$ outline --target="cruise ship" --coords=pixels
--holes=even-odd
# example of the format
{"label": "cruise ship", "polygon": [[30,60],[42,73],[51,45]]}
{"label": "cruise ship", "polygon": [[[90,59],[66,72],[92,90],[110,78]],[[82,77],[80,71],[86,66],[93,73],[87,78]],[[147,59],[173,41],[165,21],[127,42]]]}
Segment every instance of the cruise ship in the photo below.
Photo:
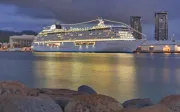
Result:
{"label": "cruise ship", "polygon": [[[98,18],[98,19],[86,22],[79,23],[73,24],[54,24],[50,26],[45,28],[37,35],[32,44],[32,50],[36,52],[105,52],[103,53],[113,52],[117,53],[122,52],[128,52],[130,53],[135,51],[138,46],[142,44],[145,40],[145,39],[138,40],[134,38],[133,33],[133,29],[131,28],[127,25],[122,23],[100,18]],[[77,27],[79,25],[84,24],[89,24],[92,22],[99,22],[94,25],[95,26],[81,28]],[[107,22],[113,22],[117,24],[119,25],[108,25],[104,23]],[[73,26],[77,26],[75,27],[71,27]]]}

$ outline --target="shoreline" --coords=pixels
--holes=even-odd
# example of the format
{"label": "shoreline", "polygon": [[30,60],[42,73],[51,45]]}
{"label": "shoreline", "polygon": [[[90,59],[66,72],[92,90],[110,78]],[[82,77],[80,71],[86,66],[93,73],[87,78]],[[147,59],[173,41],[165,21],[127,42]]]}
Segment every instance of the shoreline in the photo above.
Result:
{"label": "shoreline", "polygon": [[[76,89],[78,90],[61,89],[39,88],[28,88],[27,86],[20,82],[14,81],[1,81],[0,84],[0,110],[4,112],[179,112],[180,110],[179,106],[180,107],[179,103],[180,99],[180,95],[173,95],[165,97],[157,103],[153,103],[151,99],[147,98],[137,98],[128,100],[124,102],[118,101],[115,99],[113,97],[99,94],[92,88],[88,86],[84,85],[81,86]],[[173,111],[175,110],[173,109],[177,110],[179,111]]]}
{"label": "shoreline", "polygon": [[134,54],[146,54],[144,53],[153,54],[151,53],[158,54],[167,54],[165,53],[172,54],[176,54],[174,53],[179,54],[180,54],[180,50],[179,52],[158,52],[160,51],[152,52],[144,52],[146,51],[140,52],[63,52],[49,51],[15,51],[1,50],[0,52],[28,52],[43,53],[94,53],[101,54],[105,53],[109,54],[113,53],[111,54],[121,54],[125,53]]}

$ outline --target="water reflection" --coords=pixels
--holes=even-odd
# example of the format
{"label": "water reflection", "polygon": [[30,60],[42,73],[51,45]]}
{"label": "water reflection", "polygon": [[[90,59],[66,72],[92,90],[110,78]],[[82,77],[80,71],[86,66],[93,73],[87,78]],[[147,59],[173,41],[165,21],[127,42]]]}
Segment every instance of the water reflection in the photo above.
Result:
{"label": "water reflection", "polygon": [[169,80],[170,82],[169,77],[169,70],[166,68],[164,68],[162,78],[163,76],[163,82],[166,84],[170,83]]}
{"label": "water reflection", "polygon": [[[34,66],[38,76],[37,81],[37,85],[42,86],[40,87],[62,88],[77,89],[79,85],[85,84],[89,85],[96,89],[99,93],[112,96],[118,99],[125,100],[129,98],[132,98],[137,96],[136,91],[137,80],[136,79],[136,65],[134,65],[134,56],[131,54],[97,54],[87,53],[83,54],[79,53],[44,53],[37,53],[34,55],[42,57],[42,59],[37,61],[35,61]],[[38,81],[42,79],[44,79],[42,83]]]}
{"label": "water reflection", "polygon": [[34,62],[34,71],[36,75],[36,87],[64,88],[74,89],[75,90],[81,85],[85,84],[91,86],[101,94],[109,95],[117,99],[122,102],[128,99],[142,97],[149,97],[156,101],[160,100],[164,96],[171,94],[180,93],[180,82],[179,78],[180,70],[180,63],[174,63],[180,61],[179,54],[117,54],[107,54],[85,53],[35,53],[34,55],[36,58]]}
{"label": "water reflection", "polygon": [[14,52],[0,52],[0,81],[15,81],[19,81],[30,87],[34,87],[34,80],[35,78],[33,68],[33,62],[32,64],[33,57],[32,53],[28,53]]}

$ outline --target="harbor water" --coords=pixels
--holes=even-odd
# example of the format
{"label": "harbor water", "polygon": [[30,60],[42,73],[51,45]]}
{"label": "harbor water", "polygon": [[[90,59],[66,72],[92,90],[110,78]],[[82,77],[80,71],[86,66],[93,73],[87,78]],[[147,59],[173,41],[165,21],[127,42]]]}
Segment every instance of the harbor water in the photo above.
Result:
{"label": "harbor water", "polygon": [[160,53],[156,54],[142,53],[134,53],[136,54],[128,53],[107,53],[109,54],[101,53],[50,53],[46,53],[38,52],[40,53],[22,52],[0,52],[0,80],[3,81],[10,80],[24,82],[27,86],[36,88],[40,87],[45,88],[63,88],[76,90],[81,85],[88,85],[95,89],[98,93],[107,95],[117,99],[118,101],[122,102],[129,99],[136,98],[150,98],[155,102],[159,101],[163,97],[172,94],[180,94],[180,54],[166,54]]}

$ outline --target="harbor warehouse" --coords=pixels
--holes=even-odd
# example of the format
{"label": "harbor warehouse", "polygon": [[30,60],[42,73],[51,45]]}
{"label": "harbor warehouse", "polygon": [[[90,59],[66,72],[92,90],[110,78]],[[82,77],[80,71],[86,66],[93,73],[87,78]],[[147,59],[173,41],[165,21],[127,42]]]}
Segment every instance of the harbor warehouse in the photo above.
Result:
{"label": "harbor warehouse", "polygon": [[20,48],[27,47],[31,47],[31,45],[33,41],[35,38],[35,36],[33,35],[21,35],[19,36],[11,36],[9,40],[10,44],[10,48]]}
{"label": "harbor warehouse", "polygon": [[180,41],[171,41],[169,40],[165,41],[161,41],[149,40],[140,45],[137,49],[137,51],[144,52],[180,52]]}

